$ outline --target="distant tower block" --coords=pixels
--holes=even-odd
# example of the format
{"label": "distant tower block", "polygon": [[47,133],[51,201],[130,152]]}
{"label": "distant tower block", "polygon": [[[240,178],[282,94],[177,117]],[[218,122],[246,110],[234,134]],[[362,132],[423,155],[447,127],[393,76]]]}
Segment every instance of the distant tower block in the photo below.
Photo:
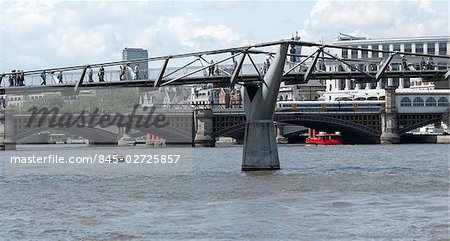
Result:
{"label": "distant tower block", "polygon": [[[127,48],[127,47],[123,49],[122,54],[122,60],[129,60],[144,59],[148,58],[148,51],[144,49],[140,48]],[[140,79],[148,79],[148,61],[143,61],[145,62],[141,62],[137,63],[139,70],[140,74],[139,75]],[[137,64],[130,64],[131,68],[134,70],[136,65]]]}

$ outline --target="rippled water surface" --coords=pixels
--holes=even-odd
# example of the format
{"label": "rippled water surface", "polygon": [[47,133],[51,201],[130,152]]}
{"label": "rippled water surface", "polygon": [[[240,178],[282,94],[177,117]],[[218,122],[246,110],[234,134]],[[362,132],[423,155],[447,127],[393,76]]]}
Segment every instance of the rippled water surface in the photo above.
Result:
{"label": "rippled water surface", "polygon": [[[193,149],[192,174],[186,175],[87,175],[33,175],[11,176],[0,170],[0,240],[187,240],[191,239],[212,240],[449,240],[450,235],[449,178],[450,145],[356,145],[321,147],[294,145],[279,146],[282,171],[240,172],[242,146],[228,146]],[[97,149],[84,147],[80,149],[47,150],[53,153],[76,153]],[[21,149],[40,151],[41,147],[26,146]],[[18,155],[25,150],[20,149],[13,152]],[[131,153],[138,150],[125,149]]]}

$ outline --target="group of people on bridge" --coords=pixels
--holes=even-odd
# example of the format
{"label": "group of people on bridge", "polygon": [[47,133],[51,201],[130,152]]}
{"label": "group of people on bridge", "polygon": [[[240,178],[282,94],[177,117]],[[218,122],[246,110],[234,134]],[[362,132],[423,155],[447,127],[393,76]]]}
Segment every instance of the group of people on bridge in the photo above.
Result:
{"label": "group of people on bridge", "polygon": [[[139,80],[140,78],[140,74],[139,65],[136,64],[134,68],[134,71],[131,67],[129,62],[128,64],[119,66],[120,67],[120,71],[119,80],[123,81],[126,80],[130,79],[135,80]],[[132,76],[129,76],[130,75]]]}
{"label": "group of people on bridge", "polygon": [[[99,83],[100,82],[105,82],[105,70],[103,66],[104,65],[100,66],[98,73],[97,74]],[[93,81],[94,83],[93,76],[93,69],[89,66],[87,70],[88,76],[88,82],[92,83]]]}
{"label": "group of people on bridge", "polygon": [[[46,85],[47,83],[46,84],[46,79],[47,75],[45,70],[41,72],[40,76],[42,80],[41,85]],[[57,78],[58,82],[58,84],[63,84],[63,77],[62,70],[60,70],[56,78]],[[53,77],[54,72],[55,71],[51,71],[50,73]]]}
{"label": "group of people on bridge", "polygon": [[428,58],[426,62],[424,58],[425,57],[422,57],[420,65],[422,70],[432,70],[434,69],[434,65],[433,58],[431,57]]}
{"label": "group of people on bridge", "polygon": [[[14,86],[24,86],[25,84],[24,71],[22,70],[12,70],[10,75],[8,77],[9,86],[11,87]],[[5,74],[0,74],[0,86],[2,83],[3,79],[5,76]]]}

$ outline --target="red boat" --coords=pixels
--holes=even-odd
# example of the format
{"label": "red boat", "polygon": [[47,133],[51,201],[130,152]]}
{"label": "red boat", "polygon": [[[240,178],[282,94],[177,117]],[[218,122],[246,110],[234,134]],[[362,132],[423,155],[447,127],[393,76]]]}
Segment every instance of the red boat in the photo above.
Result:
{"label": "red boat", "polygon": [[308,137],[305,142],[306,144],[325,145],[342,145],[342,138],[340,134],[340,132],[336,132],[333,134],[329,134],[325,132],[320,132],[316,135],[316,131],[312,129],[308,129]]}

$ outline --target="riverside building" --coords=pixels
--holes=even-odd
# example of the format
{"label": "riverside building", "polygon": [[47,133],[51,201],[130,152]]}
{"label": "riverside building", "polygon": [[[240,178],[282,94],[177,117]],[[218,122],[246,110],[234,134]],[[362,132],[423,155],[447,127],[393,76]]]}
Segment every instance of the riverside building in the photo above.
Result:
{"label": "riverside building", "polygon": [[[332,54],[337,57],[349,60],[355,60],[354,66],[362,70],[376,70],[382,61],[386,61],[390,53],[374,52],[370,49],[411,53],[421,53],[425,54],[446,56],[450,55],[450,36],[418,37],[400,38],[372,39],[342,35],[332,44],[339,46],[360,48],[369,50],[357,50],[337,49]],[[341,100],[382,100],[386,97],[384,89],[388,84],[397,86],[397,90],[407,89],[411,90],[432,90],[436,88],[448,88],[448,83],[443,85],[440,83],[424,82],[419,78],[395,78],[391,79],[383,79],[375,83],[363,83],[357,84],[352,79],[342,80],[326,80],[326,90],[322,94],[320,99],[328,101]],[[424,63],[429,61],[428,57],[414,56],[406,56],[410,70],[415,70],[419,71],[425,68]],[[432,69],[449,69],[449,61],[443,58],[432,58]],[[331,61],[327,61],[327,68],[331,71],[349,71],[349,67],[340,65],[340,63]],[[402,70],[401,55],[394,56],[390,68],[393,70]]]}

